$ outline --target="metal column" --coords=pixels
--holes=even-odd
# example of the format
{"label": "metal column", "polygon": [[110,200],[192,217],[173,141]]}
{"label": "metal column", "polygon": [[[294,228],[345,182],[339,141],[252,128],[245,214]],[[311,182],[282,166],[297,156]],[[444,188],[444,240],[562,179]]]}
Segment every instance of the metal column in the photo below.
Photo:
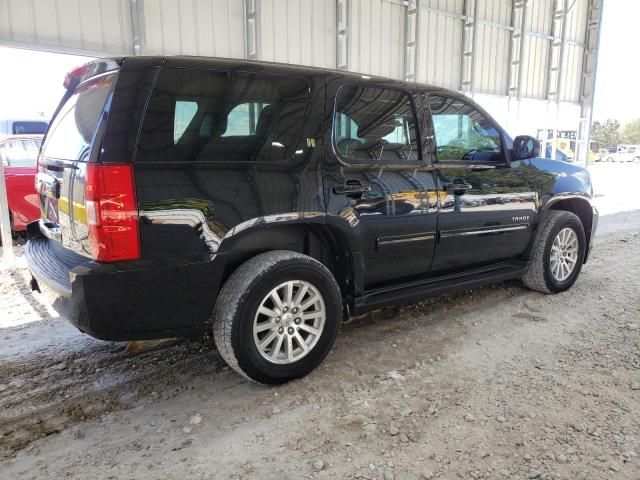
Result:
{"label": "metal column", "polygon": [[144,0],[129,0],[132,39],[133,51],[133,55],[143,55],[145,48],[146,38],[144,8]]}
{"label": "metal column", "polygon": [[508,77],[508,88],[507,95],[510,97],[515,97],[520,101],[522,86],[522,75],[524,60],[524,56],[526,41],[526,31],[527,9],[528,0],[512,0],[512,7],[510,47]]}
{"label": "metal column", "polygon": [[351,15],[351,0],[336,0],[336,68],[339,70],[349,70],[350,65],[351,43],[350,33]]}
{"label": "metal column", "polygon": [[6,266],[12,267],[14,263],[14,255],[11,231],[9,211],[3,163],[0,158],[0,238],[2,242],[2,260],[4,260]]}
{"label": "metal column", "polygon": [[420,0],[408,0],[405,12],[405,30],[404,39],[405,43],[404,54],[404,79],[407,81],[417,81],[417,77],[419,70],[419,45],[420,23]]}
{"label": "metal column", "polygon": [[479,0],[464,0],[464,11],[462,35],[462,46],[460,76],[460,91],[473,95],[475,89],[474,85],[476,53],[475,49],[477,42],[477,34],[478,6]]}
{"label": "metal column", "polygon": [[547,81],[546,86],[546,99],[560,102],[562,82],[562,72],[564,64],[564,57],[566,42],[566,29],[568,9],[568,0],[554,0],[552,36],[548,57]]}
{"label": "metal column", "polygon": [[598,47],[600,38],[600,28],[602,20],[603,0],[588,0],[587,26],[585,36],[585,47],[583,57],[580,91],[580,100],[581,110],[579,124],[576,141],[576,161],[586,166],[588,163],[588,155],[590,148],[590,143],[593,101],[594,101],[595,80],[597,68]]}
{"label": "metal column", "polygon": [[[566,42],[566,29],[568,10],[568,0],[554,0],[552,27],[552,36],[548,56],[548,60],[546,90],[546,97],[549,103],[555,102],[555,120],[553,123],[553,129],[551,143],[551,158],[555,158],[556,154],[559,116],[559,106],[561,98],[562,80],[562,73],[564,65],[564,57]],[[544,149],[548,140],[548,133],[545,127],[545,141],[542,147]]]}
{"label": "metal column", "polygon": [[244,0],[244,26],[245,48],[245,58],[251,60],[255,60],[259,59],[259,0]]}

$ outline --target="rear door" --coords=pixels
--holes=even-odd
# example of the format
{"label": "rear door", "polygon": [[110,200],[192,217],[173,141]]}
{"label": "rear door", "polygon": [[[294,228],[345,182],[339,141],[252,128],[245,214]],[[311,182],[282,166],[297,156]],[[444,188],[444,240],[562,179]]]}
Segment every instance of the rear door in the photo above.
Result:
{"label": "rear door", "polygon": [[77,86],[68,96],[59,109],[45,138],[38,164],[38,173],[36,179],[43,222],[42,231],[48,236],[80,254],[89,255],[87,220],[85,205],[85,187],[86,169],[88,162],[97,161],[99,140],[99,126],[106,121],[110,96],[116,81],[117,73],[112,72],[92,77]]}
{"label": "rear door", "polygon": [[331,113],[323,144],[324,186],[329,220],[343,230],[349,239],[354,259],[357,286],[370,290],[422,277],[428,274],[434,252],[437,215],[436,184],[432,167],[422,153],[420,134],[423,126],[419,100],[412,91],[402,86],[368,84],[363,81],[341,85],[329,78],[326,111]]}
{"label": "rear door", "polygon": [[438,185],[441,193],[438,221],[438,245],[432,269],[433,273],[448,273],[517,258],[525,251],[531,238],[536,211],[537,197],[531,180],[535,180],[535,175],[525,162],[514,162],[512,166],[508,160],[506,146],[500,129],[488,116],[472,104],[456,97],[429,94],[428,99],[437,149],[437,167]]}

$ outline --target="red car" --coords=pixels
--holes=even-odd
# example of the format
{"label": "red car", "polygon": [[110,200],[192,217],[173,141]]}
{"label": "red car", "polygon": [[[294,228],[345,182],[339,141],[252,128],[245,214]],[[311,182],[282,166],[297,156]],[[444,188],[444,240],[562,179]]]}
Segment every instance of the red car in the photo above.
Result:
{"label": "red car", "polygon": [[20,232],[26,230],[27,224],[39,218],[40,212],[38,198],[34,185],[34,181],[37,170],[37,157],[43,137],[39,135],[15,135],[0,138],[0,159],[4,168],[12,232]]}

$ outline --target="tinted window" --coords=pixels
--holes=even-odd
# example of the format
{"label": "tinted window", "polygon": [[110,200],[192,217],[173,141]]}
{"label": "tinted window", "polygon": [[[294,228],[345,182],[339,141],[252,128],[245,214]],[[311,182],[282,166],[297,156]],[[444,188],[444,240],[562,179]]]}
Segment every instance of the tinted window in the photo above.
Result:
{"label": "tinted window", "polygon": [[430,94],[429,98],[439,161],[497,162],[502,162],[500,134],[493,124],[472,106],[459,100]]}
{"label": "tinted window", "polygon": [[13,140],[0,145],[0,157],[2,160],[3,165],[15,167],[35,167],[40,146],[41,140],[39,139],[26,139],[24,140]]}
{"label": "tinted window", "polygon": [[416,119],[410,98],[406,93],[398,90],[366,86],[347,86],[340,89],[334,119],[334,139],[338,153],[348,161],[398,163],[419,160],[417,136]]}
{"label": "tinted window", "polygon": [[238,73],[189,69],[163,69],[160,73],[149,102],[142,129],[136,161],[285,161],[295,154],[309,93],[309,84],[305,78],[262,74]]}
{"label": "tinted window", "polygon": [[48,123],[44,121],[16,121],[12,123],[12,133],[21,135],[26,134],[39,134],[41,135],[45,133]]}
{"label": "tinted window", "polygon": [[67,101],[54,119],[43,148],[43,156],[53,158],[84,161],[88,160],[92,139],[101,115],[104,109],[111,86],[115,79],[115,74],[110,74],[89,81],[78,87],[74,93]]}

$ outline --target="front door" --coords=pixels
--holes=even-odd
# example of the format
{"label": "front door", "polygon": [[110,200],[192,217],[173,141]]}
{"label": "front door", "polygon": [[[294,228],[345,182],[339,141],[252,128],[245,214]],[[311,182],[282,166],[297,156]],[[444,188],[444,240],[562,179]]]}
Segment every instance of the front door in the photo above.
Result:
{"label": "front door", "polygon": [[458,98],[448,97],[444,95],[429,95],[428,99],[435,136],[437,151],[437,167],[438,186],[441,193],[438,226],[439,241],[432,269],[433,273],[448,273],[516,258],[525,251],[531,238],[537,198],[534,188],[528,178],[526,166],[517,161],[512,166],[508,161],[502,134],[496,124],[486,115],[470,103]]}
{"label": "front door", "polygon": [[370,84],[363,81],[346,84],[337,76],[328,80],[326,129],[323,142],[324,186],[328,220],[341,230],[347,239],[353,256],[356,290],[369,290],[425,276],[429,271],[435,246],[437,214],[436,193],[436,182],[433,169],[423,157],[419,137],[423,116],[418,114],[413,92],[404,89]]}

